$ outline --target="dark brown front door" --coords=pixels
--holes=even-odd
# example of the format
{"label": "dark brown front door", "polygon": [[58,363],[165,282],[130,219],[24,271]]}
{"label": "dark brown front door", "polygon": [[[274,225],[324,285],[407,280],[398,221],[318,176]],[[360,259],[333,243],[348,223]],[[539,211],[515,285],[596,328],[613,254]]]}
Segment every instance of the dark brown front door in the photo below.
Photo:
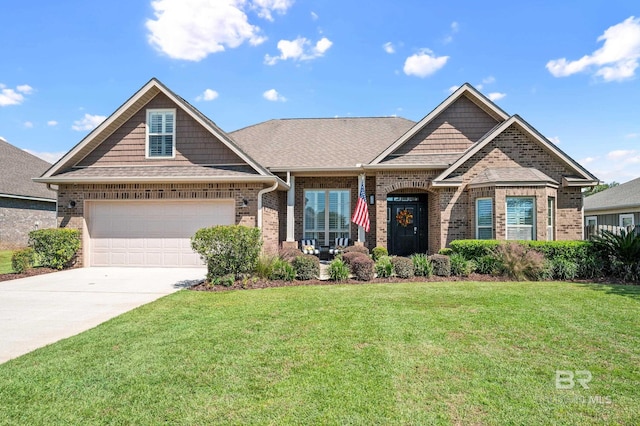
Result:
{"label": "dark brown front door", "polygon": [[390,254],[401,256],[408,256],[415,253],[421,253],[426,251],[426,200],[421,199],[424,197],[389,197],[388,202],[388,249]]}

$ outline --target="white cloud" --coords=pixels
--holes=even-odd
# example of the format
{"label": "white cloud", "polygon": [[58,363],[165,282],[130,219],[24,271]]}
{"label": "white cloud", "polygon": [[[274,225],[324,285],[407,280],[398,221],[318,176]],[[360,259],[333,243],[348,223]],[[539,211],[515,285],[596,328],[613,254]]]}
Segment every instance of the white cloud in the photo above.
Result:
{"label": "white cloud", "polygon": [[560,143],[560,138],[557,136],[555,136],[553,137],[546,138],[554,144],[557,145],[561,144]]}
{"label": "white cloud", "polygon": [[578,161],[580,163],[584,166],[585,166],[594,162],[600,158],[598,157],[587,157]]}
{"label": "white cloud", "polygon": [[487,97],[492,101],[496,101],[504,98],[507,95],[504,93],[496,92],[492,92],[487,95]]}
{"label": "white cloud", "polygon": [[34,125],[31,121],[27,121],[23,123],[23,126],[26,128],[33,128],[34,126]]}
{"label": "white cloud", "polygon": [[459,26],[458,22],[455,21],[450,24],[451,33],[444,38],[443,43],[447,44],[453,41],[453,35],[457,33],[459,30]]}
{"label": "white cloud", "polygon": [[154,11],[155,19],[147,19],[146,26],[149,31],[148,41],[154,48],[174,59],[200,61],[210,54],[224,51],[227,48],[235,48],[246,42],[256,46],[266,40],[259,27],[250,23],[246,13],[247,9],[258,11],[258,15],[266,19],[273,20],[271,12],[284,13],[294,0],[218,0],[214,1],[204,0],[155,0],[150,3]]}
{"label": "white cloud", "polygon": [[280,55],[277,56],[265,55],[265,63],[268,65],[274,65],[280,60],[284,60],[291,59],[295,61],[308,61],[323,56],[326,51],[331,47],[333,43],[328,38],[324,37],[318,41],[313,47],[307,38],[300,37],[294,40],[280,40],[277,45],[277,47],[280,51]]}
{"label": "white cloud", "polygon": [[27,152],[46,161],[50,163],[54,163],[58,161],[66,152],[62,151],[63,152],[42,152],[34,151],[29,149],[25,149],[23,150]]}
{"label": "white cloud", "polygon": [[25,95],[29,95],[33,92],[33,88],[28,85],[20,85],[15,88],[16,89],[8,88],[4,84],[0,84],[0,107],[14,105],[18,105],[23,103],[25,99]]}
{"label": "white cloud", "polygon": [[633,150],[615,150],[608,153],[606,157],[610,160],[612,160],[621,161],[619,160],[625,161],[629,158],[632,158],[636,153],[637,155],[637,151]]}
{"label": "white cloud", "polygon": [[386,53],[391,54],[395,53],[395,47],[392,42],[388,42],[384,44],[382,46]]}
{"label": "white cloud", "polygon": [[448,92],[451,94],[455,92],[460,86],[456,85],[449,87]]}
{"label": "white cloud", "polygon": [[288,8],[292,6],[295,0],[254,0],[251,4],[252,9],[258,10],[258,16],[273,22],[272,12],[276,12],[280,14],[285,14]]}
{"label": "white cloud", "polygon": [[407,58],[405,62],[403,70],[406,75],[414,75],[423,78],[433,74],[444,66],[449,58],[448,56],[443,56],[437,57],[430,49],[424,49],[419,52]]}
{"label": "white cloud", "polygon": [[311,17],[314,21],[319,19],[319,18],[318,14],[312,11],[311,13]]}
{"label": "white cloud", "polygon": [[640,19],[632,16],[624,21],[608,28],[596,41],[604,41],[603,46],[589,55],[585,55],[580,59],[572,61],[562,58],[549,61],[545,66],[554,77],[564,77],[581,72],[593,72],[595,76],[600,77],[606,82],[626,80],[634,76],[640,60]]}
{"label": "white cloud", "polygon": [[633,149],[617,149],[609,152],[603,156],[587,157],[579,162],[585,166],[590,165],[590,171],[596,175],[601,180],[607,182],[615,181],[622,183],[635,178],[640,177],[640,151]]}
{"label": "white cloud", "polygon": [[640,137],[640,133],[630,133],[626,135],[625,134],[625,138],[631,139]]}
{"label": "white cloud", "polygon": [[277,102],[277,101],[284,102],[286,101],[286,98],[279,94],[276,89],[272,89],[265,91],[263,94],[263,98],[270,101]]}
{"label": "white cloud", "polygon": [[57,126],[58,124],[58,122],[54,120],[51,120],[47,122],[47,125],[50,126]]}
{"label": "white cloud", "polygon": [[207,88],[202,94],[197,97],[196,96],[196,101],[211,101],[216,99],[219,95],[217,91]]}
{"label": "white cloud", "polygon": [[78,131],[88,131],[92,130],[102,123],[106,118],[106,116],[98,115],[93,115],[85,113],[83,118],[79,120],[74,121],[73,126],[72,124],[72,129]]}

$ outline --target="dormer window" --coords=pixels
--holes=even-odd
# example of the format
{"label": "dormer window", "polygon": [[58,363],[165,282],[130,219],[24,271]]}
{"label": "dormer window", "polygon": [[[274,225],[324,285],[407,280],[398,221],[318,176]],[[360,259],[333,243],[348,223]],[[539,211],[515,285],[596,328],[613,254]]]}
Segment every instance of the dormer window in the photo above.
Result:
{"label": "dormer window", "polygon": [[175,158],[175,121],[176,113],[175,109],[155,109],[147,111],[147,127],[146,154],[147,158]]}

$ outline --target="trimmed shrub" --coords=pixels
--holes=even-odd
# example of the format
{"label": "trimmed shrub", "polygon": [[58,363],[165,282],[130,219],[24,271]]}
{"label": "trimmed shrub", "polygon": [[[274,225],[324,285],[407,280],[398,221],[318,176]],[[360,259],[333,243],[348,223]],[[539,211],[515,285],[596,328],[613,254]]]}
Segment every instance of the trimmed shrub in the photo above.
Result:
{"label": "trimmed shrub", "polygon": [[369,251],[367,247],[360,245],[352,245],[354,246],[349,246],[344,249],[342,253],[357,252],[362,253],[366,255],[369,255]]}
{"label": "trimmed shrub", "polygon": [[552,265],[554,278],[562,280],[572,280],[576,278],[578,274],[578,265],[574,262],[571,261],[564,258],[559,257],[550,261]]}
{"label": "trimmed shrub", "polygon": [[342,259],[336,258],[329,264],[328,273],[330,279],[334,281],[346,281],[349,277],[349,269]]}
{"label": "trimmed shrub", "polygon": [[494,254],[488,254],[480,257],[475,260],[475,264],[476,272],[481,274],[490,275],[494,275],[499,274],[502,269],[502,267],[499,261]]}
{"label": "trimmed shrub", "polygon": [[380,257],[384,256],[388,256],[388,252],[387,248],[381,246],[377,246],[372,250],[371,255],[372,253],[372,258],[374,262],[378,260]]}
{"label": "trimmed shrub", "polygon": [[453,252],[461,254],[466,260],[475,260],[487,255],[492,255],[495,250],[502,242],[497,240],[455,240],[449,244]]}
{"label": "trimmed shrub", "polygon": [[412,261],[414,266],[414,272],[416,276],[420,276],[429,277],[433,274],[433,267],[429,259],[426,254],[419,253],[421,254],[415,254],[410,257]]}
{"label": "trimmed shrub", "polygon": [[428,257],[433,267],[433,273],[438,276],[447,277],[451,275],[451,261],[449,256],[439,254],[435,254]]}
{"label": "trimmed shrub", "polygon": [[233,274],[227,274],[223,276],[215,277],[211,282],[211,284],[216,285],[221,285],[227,287],[231,287],[235,282],[235,275]]}
{"label": "trimmed shrub", "polygon": [[379,278],[386,278],[390,277],[393,273],[394,268],[391,262],[391,258],[388,256],[381,256],[375,263],[375,272]]}
{"label": "trimmed shrub", "polygon": [[352,251],[350,252],[346,252],[341,255],[342,259],[347,266],[350,266],[354,259],[361,257],[367,257],[368,259],[368,255],[364,254],[365,253]]}
{"label": "trimmed shrub", "polygon": [[13,251],[11,261],[13,271],[18,274],[22,273],[34,267],[35,253],[32,248],[24,248],[24,249]]}
{"label": "trimmed shrub", "polygon": [[367,256],[362,255],[355,258],[351,261],[350,269],[356,279],[362,281],[370,281],[374,276],[374,267],[375,263],[372,259]]}
{"label": "trimmed shrub", "polygon": [[453,250],[451,248],[445,247],[447,248],[443,248],[438,251],[438,254],[442,255],[449,256],[453,253]]}
{"label": "trimmed shrub", "polygon": [[300,256],[304,254],[301,250],[294,248],[284,248],[279,251],[279,257],[284,260],[289,262],[293,262],[293,260]]}
{"label": "trimmed shrub", "polygon": [[260,230],[256,228],[237,225],[223,225],[199,229],[191,239],[191,246],[205,261],[207,265],[207,279],[211,281],[216,277],[232,274],[236,277],[246,273],[250,273],[254,271],[259,258],[262,242],[260,236]]}
{"label": "trimmed shrub", "polygon": [[296,278],[300,280],[308,280],[313,279],[318,277],[320,273],[320,263],[319,258],[313,255],[307,255],[302,255],[297,257],[293,260],[292,265],[296,272]]}
{"label": "trimmed shrub", "polygon": [[457,276],[467,276],[473,272],[475,265],[473,261],[465,259],[463,255],[459,253],[454,253],[450,256],[451,268],[451,274]]}
{"label": "trimmed shrub", "polygon": [[601,276],[603,275],[606,269],[605,262],[601,256],[597,253],[589,252],[578,264],[578,277],[588,279],[590,279]]}
{"label": "trimmed shrub", "polygon": [[496,250],[496,256],[501,263],[503,272],[512,279],[520,281],[530,279],[535,280],[540,278],[544,265],[545,259],[543,255],[535,250],[527,249],[524,245],[516,243],[509,243],[498,246]]}
{"label": "trimmed shrub", "polygon": [[410,278],[414,276],[414,269],[413,262],[410,258],[398,256],[391,258],[391,262],[394,268],[394,272],[397,277],[402,278]]}
{"label": "trimmed shrub", "polygon": [[63,228],[51,228],[32,231],[29,234],[29,246],[35,251],[35,261],[42,266],[60,270],[66,267],[72,266],[77,252],[80,247],[80,231],[75,229]]}
{"label": "trimmed shrub", "polygon": [[296,271],[294,267],[288,262],[282,259],[278,258],[274,261],[271,275],[268,279],[274,280],[293,281],[296,276]]}

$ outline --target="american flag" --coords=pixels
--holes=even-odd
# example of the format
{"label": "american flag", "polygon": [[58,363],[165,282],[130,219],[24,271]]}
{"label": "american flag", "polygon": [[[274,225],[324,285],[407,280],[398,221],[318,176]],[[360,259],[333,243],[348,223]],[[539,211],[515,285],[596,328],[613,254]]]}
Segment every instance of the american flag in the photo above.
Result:
{"label": "american flag", "polygon": [[370,228],[370,224],[368,208],[364,186],[364,182],[362,182],[360,188],[357,204],[355,210],[351,219],[352,222],[364,228],[365,232],[369,232]]}

